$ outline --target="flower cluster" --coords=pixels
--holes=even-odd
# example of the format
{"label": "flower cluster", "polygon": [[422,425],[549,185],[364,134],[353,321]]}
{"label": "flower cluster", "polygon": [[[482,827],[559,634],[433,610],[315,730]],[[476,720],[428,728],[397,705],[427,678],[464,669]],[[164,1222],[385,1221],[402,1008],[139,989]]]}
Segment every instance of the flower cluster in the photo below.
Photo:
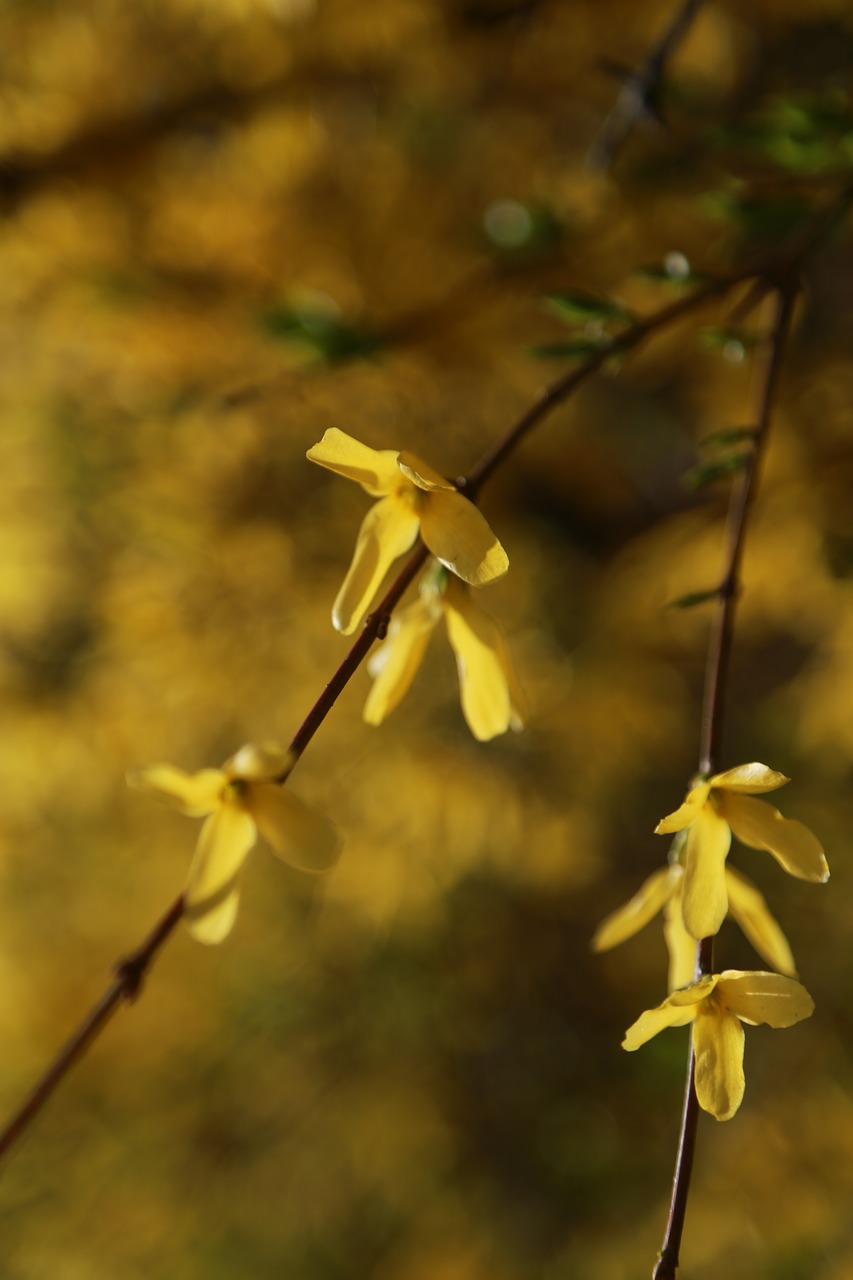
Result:
{"label": "flower cluster", "polygon": [[[507,572],[507,555],[479,510],[450,483],[414,454],[370,448],[335,428],[308,452],[309,459],[358,483],[378,500],[362,522],[352,563],[332,609],[333,624],[340,632],[352,633],[366,612],[391,564],[420,538],[439,562],[421,581],[419,599],[392,619],[386,640],[369,664],[374,683],[363,712],[366,722],[379,725],[401,700],[417,672],[432,630],[443,616],[457,662],[463,711],[473,735],[482,741],[521,725],[521,698],[499,627],[471,598],[467,587],[487,584]],[[295,760],[275,744],[245,745],[220,768],[188,774],[166,763],[140,769],[127,776],[130,784],[194,817],[205,817],[184,894],[184,917],[193,936],[206,943],[220,943],[231,931],[238,908],[242,867],[260,835],[289,866],[308,873],[326,872],[336,861],[342,843],[334,826],[283,787]]]}
{"label": "flower cluster", "polygon": [[[668,997],[658,1008],[643,1013],[627,1033],[622,1047],[633,1051],[664,1028],[693,1022],[694,1078],[699,1104],[718,1119],[729,1119],[739,1107],[743,1093],[743,1022],[784,1028],[810,1015],[813,1001],[795,979],[794,959],[788,941],[756,886],[727,864],[733,834],[745,846],[769,852],[790,876],[821,884],[828,879],[829,871],[823,849],[814,834],[800,822],[786,819],[770,804],[754,796],[780,788],[790,780],[760,763],[748,763],[697,782],[689,791],[681,806],[657,825],[657,834],[675,833],[670,863],[647,879],[631,900],[602,922],[591,941],[595,950],[606,950],[630,938],[662,910],[670,960]],[[729,913],[762,956],[778,973],[729,971],[718,974],[696,974],[697,942],[715,935]]]}

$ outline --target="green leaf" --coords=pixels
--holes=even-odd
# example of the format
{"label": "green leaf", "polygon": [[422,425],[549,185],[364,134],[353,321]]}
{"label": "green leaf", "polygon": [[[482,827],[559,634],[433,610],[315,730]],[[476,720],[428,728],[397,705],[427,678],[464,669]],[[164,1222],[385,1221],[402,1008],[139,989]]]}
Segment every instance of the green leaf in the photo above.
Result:
{"label": "green leaf", "polygon": [[327,363],[368,356],[376,352],[384,343],[379,335],[367,328],[348,323],[333,314],[284,306],[269,309],[261,315],[261,325],[271,337],[299,344],[308,349]]}
{"label": "green leaf", "polygon": [[713,432],[701,440],[701,446],[710,449],[717,449],[755,439],[756,428],[749,426],[723,428]]}
{"label": "green leaf", "polygon": [[580,323],[616,321],[630,322],[634,319],[633,312],[612,300],[587,293],[580,290],[568,290],[544,295],[543,303],[561,319],[573,323]]}
{"label": "green leaf", "polygon": [[598,353],[606,343],[598,342],[591,340],[580,339],[563,343],[543,344],[530,347],[528,353],[537,358],[566,358],[583,359]]}
{"label": "green leaf", "polygon": [[714,588],[690,592],[676,598],[668,603],[668,607],[682,610],[689,609],[715,599],[719,596],[719,587]]}
{"label": "green leaf", "polygon": [[692,489],[699,489],[707,486],[721,479],[726,478],[744,469],[751,459],[751,453],[733,454],[733,455],[700,465],[688,472],[685,476],[685,481]]}

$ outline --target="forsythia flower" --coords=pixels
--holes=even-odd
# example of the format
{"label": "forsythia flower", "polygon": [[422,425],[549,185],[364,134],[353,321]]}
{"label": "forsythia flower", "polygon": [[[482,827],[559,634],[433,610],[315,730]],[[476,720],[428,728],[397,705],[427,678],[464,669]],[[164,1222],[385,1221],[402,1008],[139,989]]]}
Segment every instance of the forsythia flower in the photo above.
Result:
{"label": "forsythia flower", "polygon": [[763,1023],[775,1028],[788,1027],[811,1015],[814,1005],[807,991],[796,981],[774,973],[727,970],[720,974],[708,975],[674,992],[657,1008],[644,1012],[628,1030],[623,1041],[623,1048],[633,1052],[665,1028],[693,1023],[692,1038],[695,1057],[694,1078],[698,1101],[703,1109],[719,1120],[731,1119],[741,1104],[745,1085],[743,1067],[744,1037],[742,1022],[752,1025]]}
{"label": "forsythia flower", "polygon": [[360,484],[369,494],[381,498],[366,515],[358,536],[353,560],[333,606],[332,617],[335,629],[349,635],[361,620],[392,562],[410,549],[420,535],[427,547],[444,565],[471,585],[483,585],[504,574],[508,567],[507,555],[480,511],[449,482],[412,453],[372,449],[333,427],[307,452],[308,459]]}
{"label": "forsythia flower", "polygon": [[728,900],[724,870],[732,833],[745,845],[770,852],[789,874],[812,882],[825,882],[830,875],[822,846],[810,830],[800,822],[785,819],[771,804],[753,798],[754,793],[768,792],[786,784],[790,779],[760,763],[749,763],[718,774],[692,788],[678,810],[664,818],[655,829],[658,834],[687,830],[682,907],[684,926],[696,940],[716,934],[728,910]]}
{"label": "forsythia flower", "polygon": [[[682,916],[682,897],[684,882],[684,867],[677,863],[658,870],[644,882],[629,902],[618,908],[599,925],[592,939],[592,949],[600,952],[617,946],[641,930],[660,910],[664,911],[664,931],[670,958],[668,986],[671,991],[692,981],[695,967],[696,941],[684,926]],[[729,913],[762,957],[783,974],[796,976],[795,963],[788,941],[759,890],[745,877],[731,868],[725,867],[725,877]]]}
{"label": "forsythia flower", "polygon": [[191,933],[199,940],[210,944],[222,941],[232,929],[239,902],[239,876],[246,858],[260,834],[289,866],[314,874],[328,870],[338,858],[341,837],[331,823],[273,780],[285,773],[291,758],[274,744],[248,745],[241,748],[221,769],[206,769],[191,775],[165,763],[137,770],[128,775],[128,783],[173,805],[190,817],[207,817],[200,833],[185,892],[185,918]]}
{"label": "forsythia flower", "polygon": [[522,698],[510,662],[504,639],[496,623],[473,602],[468,588],[439,568],[438,573],[429,572],[421,582],[419,600],[396,614],[390,623],[387,640],[373,655],[367,665],[374,683],[364,708],[364,720],[377,726],[393,711],[408,690],[421,663],[431,634],[440,619],[444,617],[450,642],[456,656],[463,713],[471,731],[478,740],[485,741],[512,728],[522,728],[521,707]]}

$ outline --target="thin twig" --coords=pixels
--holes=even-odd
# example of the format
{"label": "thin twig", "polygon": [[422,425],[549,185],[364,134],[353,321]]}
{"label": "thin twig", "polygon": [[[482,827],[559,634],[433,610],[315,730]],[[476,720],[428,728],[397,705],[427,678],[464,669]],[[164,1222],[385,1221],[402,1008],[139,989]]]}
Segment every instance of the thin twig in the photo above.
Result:
{"label": "thin twig", "polygon": [[[799,286],[799,277],[793,273],[783,280],[776,279],[774,324],[768,339],[768,360],[761,387],[756,427],[746,467],[732,492],[727,519],[726,571],[718,591],[718,602],[709,644],[701,728],[699,772],[708,777],[717,770],[734,630],[734,617],[740,588],[741,568],[747,523],[755,491],[758,471],[765,449],[783,355]],[[669,1215],[663,1245],[653,1272],[653,1280],[675,1280],[688,1201],[699,1114],[694,1078],[695,1057],[691,1037],[684,1102]],[[714,972],[714,940],[712,936],[697,943],[696,977]]]}
{"label": "thin twig", "polygon": [[641,119],[659,118],[659,99],[661,83],[668,62],[687,33],[703,0],[684,0],[644,63],[638,68],[624,77],[623,85],[615,103],[600,129],[598,136],[587,157],[587,167],[605,171],[609,168],[632,130]]}
{"label": "thin twig", "polygon": [[[614,355],[628,351],[653,334],[726,292],[753,275],[752,271],[712,282],[628,327],[547,389],[458,485],[471,498],[532,429]],[[152,961],[183,915],[183,897],[178,898],[144,944],[118,967],[115,979],[47,1069],[33,1091],[0,1134],[0,1157],[29,1125],[69,1071],[109,1021],[120,1004],[137,996]],[[400,573],[365,623],[337,670],[322,691],[289,745],[295,761],[304,751],[376,640],[383,638],[393,610],[429,555],[427,548],[419,541]],[[278,780],[284,782],[292,766]]]}

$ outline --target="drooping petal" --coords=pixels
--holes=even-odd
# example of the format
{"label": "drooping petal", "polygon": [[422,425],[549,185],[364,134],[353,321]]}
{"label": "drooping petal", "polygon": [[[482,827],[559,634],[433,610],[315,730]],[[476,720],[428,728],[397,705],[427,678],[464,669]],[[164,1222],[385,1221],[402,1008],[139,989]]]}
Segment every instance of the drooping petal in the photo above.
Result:
{"label": "drooping petal", "polygon": [[717,934],[728,908],[725,874],[725,861],[730,847],[731,833],[727,824],[711,804],[706,804],[688,830],[682,908],[685,927],[696,940]]}
{"label": "drooping petal", "polygon": [[640,887],[631,899],[605,918],[595,931],[591,943],[592,949],[598,952],[610,949],[620,944],[638,932],[660,911],[676,890],[681,878],[681,868],[665,867],[653,873]]}
{"label": "drooping petal", "polygon": [[128,784],[168,804],[188,816],[199,817],[211,813],[218,806],[223,789],[227,784],[228,779],[223,771],[209,768],[190,775],[168,764],[157,764],[152,766],[131,770],[127,775]]}
{"label": "drooping petal", "polygon": [[410,687],[422,661],[432,631],[442,612],[434,599],[421,596],[415,603],[393,616],[386,641],[372,656],[368,664],[368,670],[374,681],[364,707],[363,718],[368,724],[379,725],[394,710]]}
{"label": "drooping petal", "polygon": [[393,561],[410,549],[418,535],[419,517],[412,504],[404,498],[395,495],[381,499],[367,513],[360,529],[352,562],[333,606],[332,617],[335,628],[344,634],[351,634],[365,613]]}
{"label": "drooping petal", "polygon": [[703,783],[690,790],[681,806],[671,814],[667,816],[658,823],[655,829],[655,834],[665,834],[672,833],[682,830],[695,821],[698,815],[706,805],[710,791],[710,784]]}
{"label": "drooping petal", "polygon": [[398,453],[393,450],[375,450],[353,438],[337,428],[329,428],[320,442],[307,451],[308,459],[360,484],[372,496],[382,496],[394,492],[400,485],[400,473],[397,465]]}
{"label": "drooping petal", "polygon": [[717,989],[721,1000],[731,1012],[750,1024],[765,1024],[775,1028],[788,1027],[810,1016],[814,1009],[814,1002],[804,987],[792,978],[770,972],[727,970],[721,974]]}
{"label": "drooping petal", "polygon": [[716,975],[711,975],[673,993],[658,1007],[644,1012],[626,1032],[621,1046],[628,1051],[636,1050],[661,1031],[667,1028],[685,1025],[692,1020],[701,1004],[713,990],[716,983]]}
{"label": "drooping petal", "polygon": [[505,732],[510,727],[521,727],[517,708],[513,699],[507,674],[511,670],[508,652],[500,629],[493,619],[477,606],[461,584],[448,582],[445,597],[445,617],[449,640],[456,656],[462,708],[467,724],[477,740],[485,741]]}
{"label": "drooping petal", "polygon": [[449,569],[471,585],[479,586],[495,580],[507,571],[509,563],[506,553],[482,514],[470,501],[458,492],[432,491],[425,495],[420,511],[422,537],[429,550]]}
{"label": "drooping petal", "polygon": [[288,772],[294,762],[294,755],[273,742],[268,742],[261,744],[245,744],[222,767],[229,778],[250,781],[270,781],[280,777]]}
{"label": "drooping petal", "polygon": [[697,950],[697,942],[687,930],[684,924],[680,891],[676,892],[665,904],[663,910],[664,918],[663,929],[669,957],[668,980],[668,988],[672,991],[689,984],[693,981],[696,968]]}
{"label": "drooping petal", "polygon": [[730,913],[758,953],[777,970],[792,977],[796,977],[796,966],[790,946],[780,926],[768,908],[765,898],[750,881],[732,868],[726,867],[726,878]]}
{"label": "drooping petal", "polygon": [[301,871],[316,874],[329,870],[338,859],[342,843],[342,836],[330,821],[288,790],[270,782],[249,783],[245,799],[245,804],[259,831],[280,858],[290,866]]}
{"label": "drooping petal", "polygon": [[189,930],[197,940],[211,944],[220,943],[231,930],[236,915],[239,898],[239,874],[256,837],[255,822],[239,804],[227,800],[207,819],[202,828],[190,872],[185,895],[185,917]]}
{"label": "drooping petal", "polygon": [[737,838],[745,845],[770,852],[788,873],[798,878],[819,883],[827,882],[829,870],[822,846],[815,835],[801,822],[784,818],[771,804],[751,797],[724,792],[719,797],[720,810]]}
{"label": "drooping petal", "polygon": [[784,775],[758,762],[753,762],[732,768],[709,779],[712,789],[721,789],[745,794],[769,792],[785,785],[791,780]]}
{"label": "drooping petal", "polygon": [[737,1111],[742,1101],[745,1085],[743,1066],[744,1031],[737,1017],[714,1005],[700,1008],[694,1021],[692,1034],[695,1057],[694,1078],[697,1097],[701,1107],[720,1121],[730,1119]]}
{"label": "drooping petal", "polygon": [[398,454],[397,463],[400,471],[415,485],[419,488],[426,491],[454,491],[456,486],[441,475],[416,455],[407,451],[402,451]]}

